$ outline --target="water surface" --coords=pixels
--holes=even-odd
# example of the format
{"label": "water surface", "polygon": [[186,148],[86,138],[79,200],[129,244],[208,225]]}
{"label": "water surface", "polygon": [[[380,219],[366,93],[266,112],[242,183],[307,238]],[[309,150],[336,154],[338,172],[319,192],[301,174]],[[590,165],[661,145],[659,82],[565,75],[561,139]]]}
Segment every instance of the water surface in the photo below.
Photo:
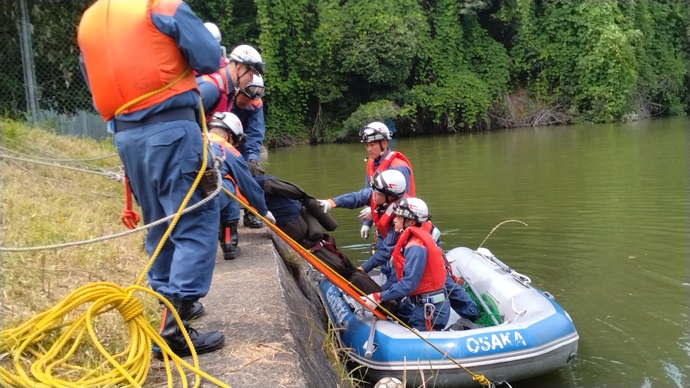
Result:
{"label": "water surface", "polygon": [[[505,220],[517,219],[529,224],[509,223],[502,225],[484,243],[500,260],[531,277],[534,286],[554,294],[558,303],[570,313],[580,336],[578,360],[570,367],[532,380],[512,383],[513,387],[690,387],[690,333],[688,324],[690,281],[688,269],[688,118],[655,120],[627,124],[529,128],[475,134],[394,140],[390,147],[402,151],[413,164],[418,196],[428,203],[435,224],[443,231],[444,250],[459,246],[477,248],[496,225]],[[296,183],[313,196],[324,199],[361,188],[364,184],[365,149],[360,143],[285,148],[271,151],[266,172]],[[359,238],[358,210],[334,209],[332,213],[340,224],[334,235],[343,251],[355,262],[365,261],[369,242]]]}

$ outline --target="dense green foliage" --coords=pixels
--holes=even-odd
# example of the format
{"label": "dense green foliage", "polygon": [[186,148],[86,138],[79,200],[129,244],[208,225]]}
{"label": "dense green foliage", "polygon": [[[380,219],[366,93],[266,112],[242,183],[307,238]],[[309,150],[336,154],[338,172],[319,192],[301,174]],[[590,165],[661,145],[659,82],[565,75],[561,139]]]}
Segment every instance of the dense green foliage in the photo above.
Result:
{"label": "dense green foliage", "polygon": [[[477,130],[486,128],[573,122],[610,122],[659,115],[683,115],[689,107],[690,6],[686,0],[376,0],[303,0],[285,1],[189,0],[189,4],[202,19],[217,23],[223,34],[223,43],[229,50],[237,44],[248,43],[258,47],[267,64],[268,93],[265,100],[268,143],[276,144],[300,141],[332,141],[351,137],[367,120],[392,120],[402,134]],[[88,94],[77,78],[75,39],[64,45],[65,36],[73,36],[81,12],[91,1],[82,0],[66,3],[55,0],[34,0],[30,2],[42,109],[67,110],[89,108]],[[0,96],[0,114],[19,115],[24,106],[16,6],[0,9],[0,47],[6,47],[0,56],[0,85],[6,93]]]}

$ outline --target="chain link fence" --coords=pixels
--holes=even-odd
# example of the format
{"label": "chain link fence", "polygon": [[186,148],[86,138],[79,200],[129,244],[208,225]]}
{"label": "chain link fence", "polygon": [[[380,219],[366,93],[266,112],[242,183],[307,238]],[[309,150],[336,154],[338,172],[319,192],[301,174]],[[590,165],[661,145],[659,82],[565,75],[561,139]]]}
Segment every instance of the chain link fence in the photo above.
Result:
{"label": "chain link fence", "polygon": [[88,87],[80,71],[78,63],[77,28],[80,16],[92,1],[86,0],[75,0],[67,2],[58,0],[5,0],[0,7],[0,91],[0,117],[27,121],[62,134],[103,140],[109,137],[104,121],[95,111]]}

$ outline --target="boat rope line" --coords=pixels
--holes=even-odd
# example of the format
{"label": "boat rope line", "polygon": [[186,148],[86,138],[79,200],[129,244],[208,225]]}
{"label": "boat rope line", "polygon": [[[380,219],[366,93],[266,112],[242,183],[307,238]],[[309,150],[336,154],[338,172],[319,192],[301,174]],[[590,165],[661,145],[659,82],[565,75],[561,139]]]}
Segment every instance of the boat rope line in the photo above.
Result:
{"label": "boat rope line", "polygon": [[[54,307],[35,316],[17,327],[1,330],[0,335],[0,352],[10,356],[16,374],[2,366],[0,370],[0,386],[64,387],[90,387],[99,385],[118,386],[122,385],[143,386],[150,368],[152,342],[160,348],[165,366],[168,388],[174,387],[170,362],[174,364],[184,388],[189,387],[184,368],[195,374],[194,388],[199,387],[202,377],[220,387],[230,388],[228,385],[200,370],[196,350],[176,310],[168,300],[141,284],[176,225],[203,176],[207,165],[208,142],[205,118],[202,110],[200,115],[203,138],[202,165],[185,197],[182,201],[146,265],[134,284],[124,288],[111,283],[103,282],[92,283],[81,287],[65,297]],[[133,295],[137,292],[143,292],[156,298],[172,312],[191,352],[193,364],[188,363],[175,354],[146,319],[142,303]],[[127,326],[130,339],[125,349],[118,354],[112,355],[106,350],[97,335],[94,321],[97,316],[116,309]],[[73,364],[69,361],[83,343],[86,339],[106,361],[92,369]],[[80,378],[69,380],[55,376],[56,370],[70,370],[62,376],[73,376],[80,373]],[[88,307],[73,319],[74,309],[88,303]],[[33,359],[29,372],[24,369],[29,360]],[[62,328],[58,337],[54,333]],[[220,191],[220,183],[214,194]]]}
{"label": "boat rope line", "polygon": [[[484,375],[476,374],[472,372],[442,350],[421,335],[419,331],[413,329],[400,319],[375,301],[371,299],[363,292],[337,272],[324,263],[306,248],[299,244],[277,227],[258,213],[255,209],[223,187],[225,194],[241,204],[253,214],[257,217],[317,270],[336,286],[351,297],[365,308],[373,313],[375,318],[382,319],[390,319],[395,321],[419,338],[432,348],[440,353],[441,355],[466,372],[471,375],[473,380],[486,387],[498,387],[494,384],[501,384],[506,382],[491,382]],[[365,301],[361,299],[362,296],[374,303],[378,308],[373,309]],[[448,299],[443,303],[449,303]]]}
{"label": "boat rope line", "polygon": [[[47,250],[52,250],[91,244],[108,240],[119,238],[151,228],[171,220],[177,215],[173,214],[166,217],[142,226],[133,229],[110,235],[102,236],[96,238],[85,240],[48,245],[28,247],[10,247],[0,246],[0,252],[25,252]],[[220,183],[217,189],[206,198],[186,208],[182,211],[182,215],[188,213],[207,203],[219,194],[221,188]]]}
{"label": "boat rope line", "polygon": [[99,157],[87,158],[49,158],[27,154],[4,147],[0,145],[0,150],[11,153],[28,158],[40,160],[50,161],[57,162],[67,162],[80,163],[90,161],[95,161],[113,158],[114,157],[120,157],[117,153]]}
{"label": "boat rope line", "polygon": [[501,226],[506,223],[515,222],[523,224],[524,226],[528,226],[528,224],[520,220],[515,219],[511,219],[509,220],[505,220],[496,225],[487,235],[481,243],[477,249],[481,248],[486,241],[493,233],[496,230]]}
{"label": "boat rope line", "polygon": [[27,162],[51,167],[63,168],[69,170],[99,175],[101,175],[121,183],[123,180],[123,175],[110,171],[99,169],[101,171],[92,170],[69,166],[51,163],[38,160],[21,157],[11,156],[0,152],[0,158],[17,161]]}

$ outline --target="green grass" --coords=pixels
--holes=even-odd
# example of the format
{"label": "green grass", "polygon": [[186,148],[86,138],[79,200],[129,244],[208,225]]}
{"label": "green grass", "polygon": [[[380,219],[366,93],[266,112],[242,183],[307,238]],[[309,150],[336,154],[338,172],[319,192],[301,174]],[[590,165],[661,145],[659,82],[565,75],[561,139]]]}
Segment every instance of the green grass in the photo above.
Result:
{"label": "green grass", "polygon": [[[107,177],[32,163],[2,158],[0,162],[1,226],[1,246],[6,247],[33,247],[85,240],[126,231],[119,218],[124,204],[123,185]],[[2,252],[0,262],[2,317],[2,329],[14,327],[39,313],[52,307],[80,286],[99,281],[106,281],[125,287],[133,284],[144,269],[148,259],[142,247],[142,232],[116,239],[75,247],[15,253]],[[106,169],[114,171],[120,166],[119,157],[107,157],[117,153],[109,141],[104,142],[60,136],[15,122],[0,120],[0,153],[43,161],[50,159],[92,159],[81,162],[53,162],[84,169]],[[97,320],[99,338],[113,354],[124,348],[128,340],[120,314],[111,312],[99,316]],[[159,306],[153,298],[145,297],[142,301],[147,319],[157,327]],[[94,366],[100,361],[86,351],[76,355],[77,362],[85,367]],[[0,366],[7,367],[7,357],[0,357]]]}

